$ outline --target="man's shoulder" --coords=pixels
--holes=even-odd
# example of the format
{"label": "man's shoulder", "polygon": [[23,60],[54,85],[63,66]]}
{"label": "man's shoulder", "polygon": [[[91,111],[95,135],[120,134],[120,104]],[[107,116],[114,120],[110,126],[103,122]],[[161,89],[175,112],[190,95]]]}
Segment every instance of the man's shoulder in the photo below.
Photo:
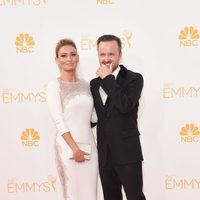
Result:
{"label": "man's shoulder", "polygon": [[126,70],[126,77],[129,79],[143,79],[143,77],[141,73],[133,71],[129,69],[125,68]]}
{"label": "man's shoulder", "polygon": [[139,73],[134,71],[130,70],[130,68],[126,68],[125,66],[121,65],[120,66],[121,70],[120,71],[121,76],[129,78],[133,77],[131,78],[144,78],[141,76],[143,75]]}
{"label": "man's shoulder", "polygon": [[130,77],[131,76],[141,78],[143,77],[141,73],[133,71],[132,71],[128,69],[127,71]]}

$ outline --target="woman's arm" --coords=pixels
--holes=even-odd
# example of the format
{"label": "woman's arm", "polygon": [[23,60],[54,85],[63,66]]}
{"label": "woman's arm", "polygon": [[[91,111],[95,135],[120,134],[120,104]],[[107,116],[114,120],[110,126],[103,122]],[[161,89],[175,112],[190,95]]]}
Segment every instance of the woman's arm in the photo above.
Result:
{"label": "woman's arm", "polygon": [[73,138],[68,127],[67,122],[64,121],[64,117],[62,109],[61,101],[60,96],[60,87],[59,82],[55,81],[51,81],[47,86],[47,93],[46,91],[47,97],[47,104],[49,108],[50,112],[56,127],[58,131],[58,134],[61,135],[67,144],[72,150],[74,155],[73,159],[77,162],[81,162],[85,160],[84,155],[88,155],[88,154],[80,150]]}

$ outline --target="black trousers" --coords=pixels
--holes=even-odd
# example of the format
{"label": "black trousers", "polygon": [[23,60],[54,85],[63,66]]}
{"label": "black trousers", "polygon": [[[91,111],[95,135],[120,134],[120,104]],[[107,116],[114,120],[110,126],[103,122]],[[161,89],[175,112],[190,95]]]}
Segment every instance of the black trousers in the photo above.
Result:
{"label": "black trousers", "polygon": [[122,186],[123,186],[126,196],[127,200],[146,200],[142,190],[143,185],[142,170],[142,164],[141,162],[133,163],[122,165],[115,165],[113,164],[111,156],[109,151],[108,149],[107,156],[107,161],[105,166],[101,166],[101,162],[100,165],[100,177],[102,185],[104,197],[104,200],[122,200]]}

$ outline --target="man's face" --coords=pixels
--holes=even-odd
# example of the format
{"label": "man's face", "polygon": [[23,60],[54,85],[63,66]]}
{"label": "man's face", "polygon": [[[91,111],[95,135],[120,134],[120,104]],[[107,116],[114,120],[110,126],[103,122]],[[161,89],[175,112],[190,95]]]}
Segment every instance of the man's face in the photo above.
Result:
{"label": "man's face", "polygon": [[116,69],[119,64],[119,63],[121,56],[121,52],[119,52],[119,48],[117,42],[115,41],[105,41],[101,42],[100,42],[98,46],[98,52],[99,62],[101,66],[105,66],[110,67],[111,64],[113,68],[113,72]]}

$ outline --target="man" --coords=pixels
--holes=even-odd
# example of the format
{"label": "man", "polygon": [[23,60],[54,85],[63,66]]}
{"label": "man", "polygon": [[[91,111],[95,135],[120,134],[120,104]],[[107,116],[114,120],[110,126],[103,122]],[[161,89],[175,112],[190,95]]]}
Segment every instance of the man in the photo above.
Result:
{"label": "man", "polygon": [[122,55],[121,48],[121,42],[119,38],[113,35],[104,35],[97,39],[97,48],[100,66],[97,72],[98,78],[93,79],[90,83],[91,87],[91,91],[94,99],[94,104],[98,118],[97,127],[97,140],[100,176],[104,195],[104,200],[122,200],[122,185],[128,200],[145,200],[145,197],[142,191],[142,162],[143,158],[141,148],[139,137],[139,133],[137,125],[137,115],[139,103],[138,103],[143,86],[143,78],[141,74],[130,71],[123,66],[118,64]]}

